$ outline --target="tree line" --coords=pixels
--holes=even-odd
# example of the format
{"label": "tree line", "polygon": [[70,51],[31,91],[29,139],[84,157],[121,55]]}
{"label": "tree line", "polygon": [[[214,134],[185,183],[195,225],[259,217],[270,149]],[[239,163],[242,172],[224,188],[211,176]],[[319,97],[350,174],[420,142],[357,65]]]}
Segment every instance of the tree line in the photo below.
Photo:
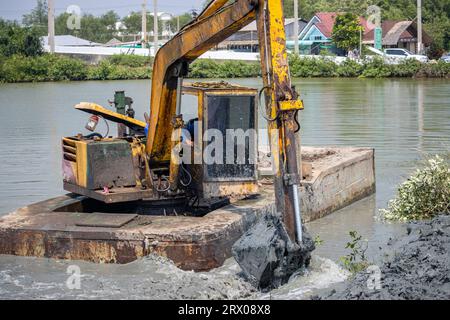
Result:
{"label": "tree line", "polygon": [[[348,12],[356,15],[366,16],[368,7],[374,5],[379,6],[382,20],[415,20],[417,15],[416,1],[412,0],[299,0],[299,16],[308,21],[316,12],[325,11]],[[129,35],[138,34],[141,30],[141,12],[133,12],[122,18],[115,12],[111,10],[99,16],[85,13],[81,18],[81,30],[72,30],[67,27],[67,20],[70,15],[66,13],[58,15],[55,20],[56,34],[62,35],[71,34],[94,42],[105,43],[116,35],[115,23],[121,21],[127,29],[122,32]],[[423,0],[423,18],[424,28],[433,39],[434,50],[450,50],[450,0]],[[47,35],[47,0],[37,0],[37,5],[30,13],[23,16],[22,24],[34,28],[41,35]],[[177,31],[178,24],[181,28],[195,16],[195,12],[188,12],[173,18],[165,24],[173,31]],[[283,0],[285,17],[294,17],[294,0]],[[153,30],[153,14],[147,14],[147,30]],[[159,21],[160,31],[163,23]]]}
{"label": "tree line", "polygon": [[[55,17],[55,35],[73,35],[97,43],[106,43],[117,35],[116,22],[122,22],[126,28],[120,31],[130,39],[127,40],[133,40],[133,36],[141,32],[142,24],[142,13],[134,11],[122,18],[114,10],[110,10],[99,16],[86,13],[80,17],[80,29],[69,28],[67,22],[71,15],[68,13],[62,13]],[[41,36],[47,35],[48,13],[47,0],[37,0],[37,5],[30,13],[23,16],[22,24],[27,27],[33,27],[35,31]],[[172,18],[164,24],[173,31],[177,31],[178,26],[182,27],[190,21],[193,17],[194,12],[188,12]],[[147,13],[147,30],[153,30],[154,20],[152,13]],[[163,21],[158,21],[160,33],[163,26]]]}

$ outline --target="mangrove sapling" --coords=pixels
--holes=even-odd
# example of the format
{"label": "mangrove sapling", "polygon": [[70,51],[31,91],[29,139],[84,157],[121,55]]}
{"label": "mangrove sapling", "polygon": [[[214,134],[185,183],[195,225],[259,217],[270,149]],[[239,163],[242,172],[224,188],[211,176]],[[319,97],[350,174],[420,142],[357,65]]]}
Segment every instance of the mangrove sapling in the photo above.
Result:
{"label": "mangrove sapling", "polygon": [[323,245],[324,242],[325,241],[321,239],[319,235],[317,235],[314,239],[314,245],[317,247]]}
{"label": "mangrove sapling", "polygon": [[366,257],[366,252],[368,248],[368,240],[363,240],[361,235],[356,231],[350,231],[349,234],[351,239],[346,245],[345,249],[350,249],[350,253],[345,256],[341,257],[340,260],[344,268],[354,274],[366,269],[370,264]]}

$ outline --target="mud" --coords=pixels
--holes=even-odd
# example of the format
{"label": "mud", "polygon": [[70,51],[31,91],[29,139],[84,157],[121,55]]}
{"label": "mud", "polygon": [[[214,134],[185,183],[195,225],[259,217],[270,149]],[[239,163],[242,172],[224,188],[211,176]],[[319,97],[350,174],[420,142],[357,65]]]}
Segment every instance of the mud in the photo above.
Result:
{"label": "mud", "polygon": [[228,89],[243,88],[240,86],[229,83],[225,81],[218,81],[216,82],[195,82],[190,84],[190,86],[197,88],[212,89]]}
{"label": "mud", "polygon": [[[328,296],[322,296],[326,299],[351,299],[366,300],[394,299],[417,300],[440,299],[450,299],[450,216],[440,216],[431,220],[407,224],[405,235],[389,241],[386,247],[382,249],[383,257],[378,265],[381,272],[379,288],[374,287],[374,282],[369,277],[374,273],[363,272],[359,273],[342,287],[335,288]],[[368,287],[368,280],[371,285]]]}
{"label": "mud", "polygon": [[311,253],[315,248],[314,243],[304,226],[302,244],[292,243],[283,225],[278,217],[274,215],[267,215],[263,217],[234,244],[232,251],[234,257],[242,269],[244,277],[255,287],[265,290],[276,288],[288,282],[292,275],[308,267],[311,259]]}
{"label": "mud", "polygon": [[[240,271],[239,266],[230,258],[223,267],[214,270],[214,273],[208,272],[197,273],[178,269],[170,260],[155,255],[151,255],[126,265],[101,265],[80,261],[59,261],[51,259],[5,256],[0,257],[0,299],[41,299],[45,300],[66,299],[128,299],[132,300],[141,299],[173,300],[184,299],[192,300],[201,299],[249,299],[257,292],[251,285],[237,275]],[[81,277],[77,288],[76,273],[77,268]]]}

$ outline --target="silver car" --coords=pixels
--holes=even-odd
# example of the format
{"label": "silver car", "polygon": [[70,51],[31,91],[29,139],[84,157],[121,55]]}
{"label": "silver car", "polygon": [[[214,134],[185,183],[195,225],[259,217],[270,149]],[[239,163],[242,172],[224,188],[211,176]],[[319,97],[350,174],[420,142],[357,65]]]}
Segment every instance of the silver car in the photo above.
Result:
{"label": "silver car", "polygon": [[384,51],[387,56],[392,57],[399,60],[406,59],[414,59],[419,61],[423,63],[427,63],[429,61],[428,57],[424,55],[414,54],[407,50],[402,48],[388,48],[384,50]]}

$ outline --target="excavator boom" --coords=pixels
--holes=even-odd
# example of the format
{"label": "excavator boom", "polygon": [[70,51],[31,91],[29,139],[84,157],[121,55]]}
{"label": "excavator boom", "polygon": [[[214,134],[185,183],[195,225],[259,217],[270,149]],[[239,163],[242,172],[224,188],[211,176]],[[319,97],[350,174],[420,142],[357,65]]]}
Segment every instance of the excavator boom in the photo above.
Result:
{"label": "excavator boom", "polygon": [[[291,239],[301,241],[301,230],[298,194],[300,177],[299,173],[296,137],[295,133],[300,128],[295,118],[298,112],[303,106],[291,84],[287,57],[282,0],[236,0],[232,2],[225,0],[213,0],[206,7],[201,14],[158,50],[155,57],[152,81],[151,102],[151,110],[146,150],[150,157],[150,166],[171,161],[171,138],[174,126],[169,125],[179,112],[177,108],[182,78],[188,74],[188,65],[201,55],[253,21],[257,21],[261,65],[266,105],[266,114],[269,119],[269,131],[271,147],[276,172],[274,181],[276,193],[277,212],[282,213],[284,223]],[[176,173],[171,162],[171,177]]]}

